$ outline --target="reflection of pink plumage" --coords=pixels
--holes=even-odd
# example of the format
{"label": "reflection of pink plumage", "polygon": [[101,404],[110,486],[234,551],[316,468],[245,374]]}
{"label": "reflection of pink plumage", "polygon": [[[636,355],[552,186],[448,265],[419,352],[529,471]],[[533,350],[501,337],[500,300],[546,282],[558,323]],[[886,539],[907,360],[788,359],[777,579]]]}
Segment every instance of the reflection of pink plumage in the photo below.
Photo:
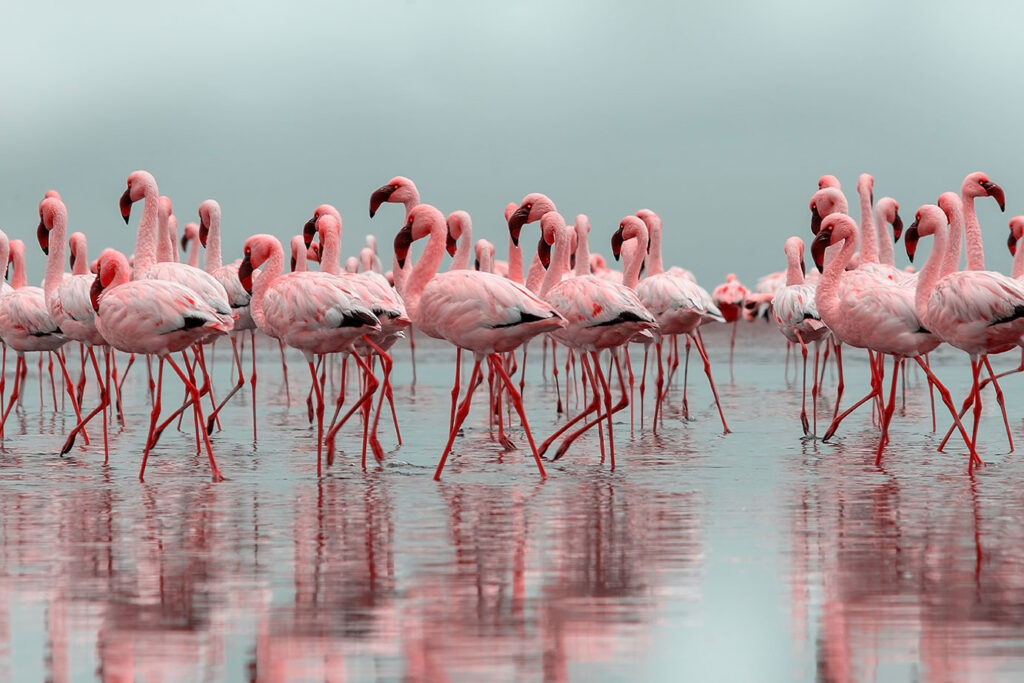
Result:
{"label": "reflection of pink plumage", "polygon": [[459,428],[467,415],[473,390],[481,376],[480,365],[486,355],[493,370],[501,377],[520,416],[539,471],[545,474],[531,434],[519,394],[509,378],[499,354],[516,349],[534,336],[563,327],[566,323],[552,308],[521,286],[496,275],[469,270],[436,273],[443,256],[447,228],[442,214],[434,207],[422,204],[413,209],[405,226],[395,238],[395,255],[399,266],[403,265],[412,241],[430,236],[427,245],[412,270],[401,293],[415,325],[427,334],[473,352],[476,358],[466,396],[460,405],[434,478],[439,478]]}

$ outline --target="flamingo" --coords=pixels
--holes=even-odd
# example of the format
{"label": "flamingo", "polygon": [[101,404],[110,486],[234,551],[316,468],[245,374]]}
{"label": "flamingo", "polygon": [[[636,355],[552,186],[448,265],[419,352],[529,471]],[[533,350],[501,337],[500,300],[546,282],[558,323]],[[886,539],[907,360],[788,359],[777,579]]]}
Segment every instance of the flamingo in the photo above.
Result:
{"label": "flamingo", "polygon": [[484,357],[504,383],[519,415],[541,476],[546,477],[523,407],[521,397],[504,368],[500,353],[513,350],[535,336],[564,327],[567,322],[551,307],[518,284],[495,275],[468,270],[437,272],[443,256],[446,228],[444,216],[433,206],[423,204],[413,208],[405,225],[395,238],[395,258],[399,268],[405,264],[412,241],[430,237],[421,256],[412,268],[401,293],[414,324],[429,336],[445,340],[474,354],[475,361],[465,398],[460,405],[434,476],[435,480],[439,479],[457,433],[468,412],[473,392],[481,376],[480,367]]}
{"label": "flamingo", "polygon": [[733,272],[726,275],[726,281],[715,288],[712,292],[713,301],[720,311],[726,322],[732,324],[732,330],[730,338],[730,379],[733,380],[733,361],[736,333],[740,316],[743,310],[743,302],[750,293],[749,289],[741,283]]}
{"label": "flamingo", "polygon": [[[893,375],[889,398],[881,417],[881,435],[876,453],[875,466],[880,465],[883,450],[888,441],[888,427],[894,408],[896,383],[900,364],[907,358],[913,358],[939,390],[943,401],[954,416],[974,457],[974,449],[958,419],[948,391],[937,379],[921,357],[937,347],[941,340],[922,325],[922,320],[915,310],[913,290],[884,279],[861,278],[841,289],[840,284],[846,267],[856,248],[857,228],[852,218],[839,212],[825,217],[811,249],[816,265],[823,272],[815,291],[815,303],[822,320],[836,336],[846,344],[893,356]],[[871,392],[834,420],[825,437],[831,436],[840,421],[855,408],[873,397],[882,399],[882,374],[873,372]],[[824,254],[826,247],[841,244],[840,253],[825,265]]]}
{"label": "flamingo", "polygon": [[[200,238],[200,225],[194,222],[189,222],[184,225],[181,241],[181,250],[186,253],[186,258],[185,262],[192,267],[199,267],[199,247],[202,242]],[[207,262],[209,263],[210,259],[208,253]],[[204,248],[206,243],[203,243]]]}
{"label": "flamingo", "polygon": [[[109,458],[106,412],[109,401],[107,382],[103,377],[93,350],[94,346],[107,348],[106,342],[96,327],[95,314],[90,297],[90,291],[95,278],[90,274],[65,274],[64,269],[67,221],[67,209],[60,198],[52,197],[43,200],[40,206],[40,222],[37,235],[41,250],[48,255],[43,287],[47,310],[65,338],[84,344],[96,375],[101,403],[71,430],[61,450],[62,456],[71,449],[77,435],[98,412],[103,411],[104,443],[105,464]],[[109,348],[106,359],[109,376]]]}
{"label": "flamingo", "polygon": [[[572,277],[562,278],[573,233],[557,211],[548,211],[541,219],[540,224],[545,243],[553,245],[550,264],[538,295],[567,321],[566,326],[551,331],[550,336],[560,343],[579,352],[584,370],[594,388],[594,398],[588,407],[558,430],[542,444],[541,452],[561,433],[591,412],[598,411],[597,420],[565,438],[553,459],[561,457],[580,434],[594,424],[598,424],[606,417],[608,421],[610,467],[615,467],[612,415],[626,405],[628,399],[625,390],[617,406],[612,406],[610,388],[600,365],[599,354],[604,349],[618,349],[639,333],[657,328],[657,320],[643,305],[631,287],[584,273]],[[586,243],[586,230],[579,234],[580,250],[575,263],[589,265]],[[638,274],[646,246],[643,242],[638,250],[642,258],[627,266]],[[603,396],[605,415],[600,415],[598,396]],[[594,368],[590,367],[587,356],[591,358]],[[602,436],[602,461],[604,453]]]}
{"label": "flamingo", "polygon": [[[317,477],[322,475],[323,424],[324,402],[314,361],[316,355],[347,351],[355,340],[367,333],[380,331],[380,323],[370,310],[350,297],[338,277],[326,273],[306,271],[283,274],[284,256],[280,242],[272,235],[258,234],[248,238],[245,244],[243,260],[239,267],[238,276],[243,286],[251,295],[250,312],[258,328],[265,333],[302,352],[309,366],[317,401]],[[256,268],[261,268],[260,272],[253,277]]]}
{"label": "flamingo", "polygon": [[214,482],[225,479],[216,463],[208,435],[202,427],[204,423],[199,393],[187,357],[182,353],[188,374],[177,365],[171,354],[179,352],[212,335],[225,334],[230,330],[230,323],[217,311],[196,295],[194,290],[178,283],[155,279],[131,280],[131,269],[125,256],[114,249],[106,249],[97,261],[97,274],[91,289],[90,296],[96,315],[96,327],[108,344],[126,353],[157,355],[160,359],[156,391],[150,419],[150,425],[138,478],[143,481],[149,453],[155,441],[155,431],[161,408],[163,366],[165,360],[180,377],[191,397],[197,433],[201,431]]}
{"label": "flamingo", "polygon": [[[663,235],[661,217],[650,209],[640,209],[636,214],[648,231],[650,250],[647,260],[647,276],[634,284],[638,295],[646,308],[654,314],[659,324],[655,342],[659,372],[656,386],[657,394],[655,428],[671,377],[664,384],[666,388],[662,393],[661,336],[672,336],[674,343],[677,335],[686,335],[686,350],[682,407],[684,419],[689,417],[687,394],[689,353],[691,341],[698,351],[721,418],[724,433],[730,433],[720,402],[712,375],[709,357],[699,327],[706,322],[725,322],[725,318],[714,302],[711,295],[684,269],[664,269],[662,247]],[[618,232],[612,239],[613,256],[628,244],[625,232]],[[634,234],[640,234],[637,226]],[[675,363],[678,364],[678,349]]]}
{"label": "flamingo", "polygon": [[807,344],[813,342],[815,347],[814,384],[812,388],[812,411],[814,426],[811,434],[816,433],[816,415],[817,377],[820,342],[829,335],[829,329],[821,319],[815,303],[815,286],[805,281],[804,247],[803,241],[795,235],[785,240],[784,251],[787,260],[786,283],[777,289],[771,301],[771,308],[778,329],[790,342],[800,344],[803,360],[803,383],[801,421],[804,434],[808,434],[808,420],[806,414],[806,390]]}
{"label": "flamingo", "polygon": [[475,261],[474,266],[475,270],[491,273],[495,273],[495,248],[494,244],[484,238],[477,240],[474,246]]}
{"label": "flamingo", "polygon": [[[256,394],[257,373],[255,356],[256,344],[256,326],[249,311],[250,296],[241,285],[238,276],[238,262],[222,264],[221,207],[215,199],[206,199],[199,205],[198,212],[199,221],[193,239],[206,249],[205,270],[224,288],[233,319],[232,332],[229,336],[237,373],[236,383],[208,417],[207,428],[211,432],[218,414],[232,397],[244,384],[244,375],[236,335],[249,330],[251,346],[251,371],[250,378],[253,433],[253,440],[257,441]],[[196,225],[190,222],[186,226],[185,237],[189,236],[188,225]],[[193,265],[190,252],[189,265],[195,267],[199,260]],[[193,250],[197,257],[198,248]]]}
{"label": "flamingo", "polygon": [[[969,443],[975,447],[981,408],[979,375],[983,364],[991,371],[987,358],[988,354],[1007,351],[1017,346],[1024,331],[1024,285],[1014,279],[997,272],[984,270],[965,270],[942,275],[941,268],[948,246],[946,242],[946,225],[941,209],[933,210],[929,204],[918,211],[916,224],[908,230],[905,246],[909,257],[913,257],[919,236],[933,234],[935,239],[932,252],[919,274],[915,298],[917,313],[925,325],[946,342],[970,354],[972,373],[972,388],[964,404],[974,406],[974,422]],[[1007,424],[1007,431],[1012,452],[1012,438]],[[992,196],[1002,195],[1000,189],[998,193],[991,189]],[[968,242],[968,254],[972,247]]]}
{"label": "flamingo", "polygon": [[[446,246],[453,259],[449,270],[456,270],[469,268],[469,262],[470,254],[473,250],[472,231],[472,223],[470,215],[465,210],[457,210],[450,213],[446,220],[448,231],[448,242]],[[451,249],[452,241],[457,245],[453,254]]]}

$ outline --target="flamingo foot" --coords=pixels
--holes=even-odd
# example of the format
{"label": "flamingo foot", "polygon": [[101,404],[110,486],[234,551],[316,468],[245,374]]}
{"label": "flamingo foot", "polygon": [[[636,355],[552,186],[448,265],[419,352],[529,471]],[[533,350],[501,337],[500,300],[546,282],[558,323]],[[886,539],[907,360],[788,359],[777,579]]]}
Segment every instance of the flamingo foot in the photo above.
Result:
{"label": "flamingo foot", "polygon": [[499,441],[502,447],[507,451],[513,450],[517,450],[517,446],[515,444],[505,433],[499,436]]}

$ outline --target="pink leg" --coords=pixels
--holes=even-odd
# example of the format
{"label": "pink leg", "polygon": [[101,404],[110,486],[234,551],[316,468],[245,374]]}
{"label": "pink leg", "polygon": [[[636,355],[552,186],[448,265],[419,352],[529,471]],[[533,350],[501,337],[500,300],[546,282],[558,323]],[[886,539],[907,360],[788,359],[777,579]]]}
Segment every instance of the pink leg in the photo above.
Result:
{"label": "pink leg", "polygon": [[723,426],[723,434],[727,434],[731,431],[728,427],[716,388],[713,380],[709,358],[699,328],[695,329],[694,344],[703,361],[704,369],[710,385],[720,416]]}
{"label": "pink leg", "polygon": [[894,356],[891,385],[888,403],[884,408],[881,417],[881,433],[876,454],[875,466],[880,468],[881,464],[883,451],[888,442],[888,429],[895,405],[896,391],[900,368],[902,360]]}
{"label": "pink leg", "polygon": [[[164,361],[164,357],[160,357],[158,367],[158,376],[156,386],[156,392],[153,396],[153,403],[151,411],[150,425],[139,474],[139,480],[144,482],[144,473],[148,459],[148,455],[153,444],[153,437],[154,431],[161,407],[162,385],[162,378]],[[147,367],[150,367],[147,362]]]}
{"label": "pink leg", "polygon": [[976,452],[958,415],[950,394],[948,390],[938,379],[932,372],[928,363],[924,362],[920,357],[913,358],[921,367],[931,382],[939,392],[940,397],[949,410],[954,420],[955,425],[959,430],[970,452],[969,467],[969,471],[973,471],[974,464],[980,465],[981,461]]}
{"label": "pink leg", "polygon": [[481,375],[481,364],[482,358],[478,357],[475,360],[469,383],[469,387],[463,400],[459,406],[456,412],[455,420],[449,432],[449,437],[446,444],[434,475],[434,480],[439,481],[445,464],[453,444],[456,435],[463,422],[468,414],[473,391],[479,376]]}
{"label": "pink leg", "polygon": [[225,480],[216,463],[212,450],[212,446],[207,433],[203,428],[205,422],[202,410],[200,393],[196,385],[195,378],[189,365],[187,356],[182,351],[182,356],[185,361],[185,367],[189,374],[185,374],[170,355],[166,356],[167,361],[179,376],[192,396],[192,403],[194,412],[196,432],[200,432],[207,452],[213,481],[218,482]]}
{"label": "pink leg", "polygon": [[541,477],[545,479],[546,475],[538,451],[533,438],[523,406],[521,397],[501,363],[500,355],[496,354],[491,354],[491,362],[500,378],[504,383],[515,408],[520,418],[522,426],[530,444],[533,455]]}

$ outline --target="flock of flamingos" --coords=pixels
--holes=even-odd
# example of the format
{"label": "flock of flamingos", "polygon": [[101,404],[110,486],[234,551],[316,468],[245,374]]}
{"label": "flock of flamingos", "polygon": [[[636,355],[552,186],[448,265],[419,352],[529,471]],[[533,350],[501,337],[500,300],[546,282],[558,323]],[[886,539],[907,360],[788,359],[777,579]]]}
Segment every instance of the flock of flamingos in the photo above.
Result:
{"label": "flock of flamingos", "polygon": [[[887,444],[899,372],[906,359],[914,359],[938,393],[969,453],[968,470],[981,463],[976,450],[982,386],[992,382],[1001,406],[1003,396],[987,356],[1024,346],[1024,260],[1017,251],[1012,276],[986,270],[975,198],[992,196],[1005,211],[1004,191],[981,172],[969,173],[959,189],[917,209],[903,242],[912,261],[921,236],[934,236],[929,258],[917,273],[894,267],[893,243],[903,233],[896,200],[886,197],[874,202],[872,176],[859,177],[860,226],[848,214],[848,203],[835,176],[822,176],[810,201],[813,261],[821,273],[804,274],[804,241],[794,235],[784,243],[787,270],[764,277],[752,293],[732,275],[709,295],[686,270],[662,265],[662,220],[646,208],[622,219],[610,242],[614,257],[623,261],[623,271],[614,271],[588,246],[589,222],[582,214],[569,226],[548,197],[536,192],[505,208],[510,238],[508,262],[494,261],[494,246],[482,239],[472,244],[470,215],[460,210],[445,217],[436,207],[421,203],[414,182],[400,175],[370,194],[370,217],[387,202],[404,204],[405,223],[394,239],[394,269],[384,275],[371,237],[357,258],[341,263],[341,215],[332,205],[321,205],[290,244],[290,269],[282,242],[267,233],[248,237],[239,260],[222,264],[220,207],[212,198],[199,205],[199,223],[186,225],[182,242],[199,241],[206,249],[205,269],[199,268],[196,248],[187,264],[178,260],[176,218],[151,173],[139,169],[129,175],[119,206],[126,224],[136,202],[143,201],[133,256],[108,248],[90,264],[81,232],[67,237],[67,210],[58,193],[50,190],[39,205],[38,243],[48,258],[43,288],[27,286],[24,242],[0,234],[0,260],[15,267],[0,291],[0,339],[18,355],[11,393],[4,397],[6,374],[0,375],[0,431],[23,390],[27,352],[54,352],[78,421],[61,448],[66,454],[98,414],[103,422],[105,454],[109,455],[108,421],[120,412],[120,386],[136,355],[158,359],[149,428],[139,476],[144,477],[147,456],[170,421],[190,409],[215,481],[222,479],[209,438],[221,407],[244,386],[241,337],[248,330],[254,357],[257,330],[285,345],[303,352],[311,375],[310,421],[317,424],[317,473],[321,475],[325,451],[330,465],[337,431],[354,414],[362,421],[364,468],[368,446],[378,461],[384,454],[376,433],[386,398],[398,441],[402,443],[390,381],[392,344],[415,331],[450,342],[458,351],[447,439],[434,477],[438,479],[488,365],[490,417],[503,447],[514,447],[505,432],[505,416],[515,409],[541,476],[546,476],[541,455],[560,437],[557,459],[578,436],[595,427],[614,468],[613,416],[629,404],[634,382],[627,344],[645,345],[640,404],[643,408],[649,349],[654,348],[656,426],[679,358],[678,337],[700,354],[725,433],[728,429],[699,327],[709,321],[732,322],[761,313],[772,318],[784,336],[803,351],[804,397],[801,419],[804,435],[815,436],[821,344],[836,363],[838,383],[828,438],[852,410],[870,401],[880,429],[877,459]],[[527,342],[543,334],[578,357],[586,405],[537,448],[522,403]],[[959,409],[926,358],[943,341],[970,354],[973,384]],[[871,382],[869,393],[842,412],[842,344],[869,350]],[[359,395],[342,415],[347,381],[343,374],[333,416],[325,428],[325,375],[335,367],[323,358],[338,353],[358,371]],[[232,344],[236,383],[217,404],[203,348],[226,334]],[[164,365],[181,378],[187,396],[171,417],[160,422]],[[520,239],[523,226],[538,223],[542,238],[525,274]],[[83,344],[83,373],[73,382],[60,349],[69,340]],[[95,375],[98,404],[84,415],[81,406],[87,361]],[[806,409],[808,344],[814,347],[812,427]],[[460,402],[461,352],[472,352],[475,362]],[[1024,215],[1010,220],[1010,251],[1024,234]],[[128,367],[118,374],[113,349],[132,355]],[[256,360],[250,373],[255,438]],[[885,356],[893,357],[887,398],[884,384]],[[415,264],[409,256],[412,243],[427,239]],[[973,427],[969,432],[960,419],[973,408]],[[454,258],[449,269],[440,270],[446,251]],[[68,247],[72,274],[64,272]],[[93,350],[103,349],[103,369]],[[684,381],[683,414],[688,417]],[[663,340],[671,343],[663,360]]]}

